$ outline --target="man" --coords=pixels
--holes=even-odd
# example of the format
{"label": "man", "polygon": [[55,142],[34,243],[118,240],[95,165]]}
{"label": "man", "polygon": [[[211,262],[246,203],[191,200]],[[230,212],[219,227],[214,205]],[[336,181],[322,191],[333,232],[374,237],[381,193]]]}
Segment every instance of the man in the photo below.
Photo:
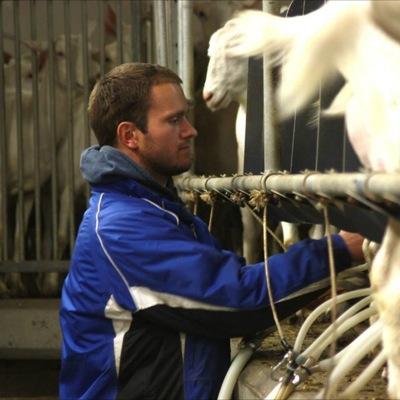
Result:
{"label": "man", "polygon": [[[203,222],[189,213],[177,197],[170,177],[188,170],[191,164],[191,142],[198,134],[187,119],[189,107],[180,85],[181,81],[175,73],[161,66],[139,63],[131,63],[117,66],[96,84],[89,101],[90,122],[100,145],[86,150],[81,156],[81,171],[92,188],[92,196],[79,230],[69,274],[64,283],[60,318],[63,335],[60,399],[90,398],[95,399],[215,399],[230,362],[229,337],[246,335],[273,326],[268,300],[263,263],[245,266],[235,254],[222,250]],[[278,300],[299,289],[328,276],[327,240],[314,241],[309,240],[291,247],[288,252],[269,258],[274,299]],[[336,268],[340,270],[351,265],[350,249],[354,258],[361,258],[361,238],[357,235],[335,235],[334,239]],[[310,295],[278,303],[280,317],[288,316],[311,299]]]}

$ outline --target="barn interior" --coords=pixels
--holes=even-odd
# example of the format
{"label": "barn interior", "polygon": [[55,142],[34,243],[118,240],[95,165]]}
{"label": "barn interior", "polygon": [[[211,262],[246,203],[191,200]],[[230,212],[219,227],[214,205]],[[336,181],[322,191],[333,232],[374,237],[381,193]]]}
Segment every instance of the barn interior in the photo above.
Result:
{"label": "barn interior", "polygon": [[[220,393],[220,399],[280,398],[343,398],[388,399],[386,370],[387,356],[382,349],[382,329],[380,322],[368,323],[380,317],[372,301],[369,274],[377,249],[383,243],[389,219],[399,219],[400,179],[399,171],[374,171],[363,166],[349,139],[344,115],[324,116],[323,112],[345,85],[345,78],[338,76],[328,87],[321,83],[318,93],[306,107],[282,121],[277,118],[275,94],[280,82],[280,66],[271,66],[267,56],[246,58],[246,115],[242,155],[238,157],[235,122],[240,105],[235,100],[215,112],[208,107],[203,93],[209,60],[208,51],[210,37],[238,12],[251,9],[287,18],[305,15],[324,6],[325,0],[170,0],[1,0],[0,5],[0,319],[0,399],[23,398],[57,399],[61,333],[58,320],[59,300],[63,281],[66,277],[78,227],[90,195],[79,169],[80,153],[96,141],[89,125],[86,109],[90,92],[97,80],[118,64],[135,61],[155,63],[167,66],[179,74],[186,97],[194,103],[191,119],[199,134],[194,145],[195,162],[190,172],[177,177],[175,183],[183,202],[206,222],[223,247],[237,252],[253,263],[262,261],[267,256],[284,251],[294,241],[310,237],[312,228],[317,227],[315,235],[330,235],[342,229],[362,234],[365,238],[366,263],[339,275],[333,293],[329,279],[313,289],[321,291],[321,301],[277,324],[276,329],[250,337],[232,340],[232,364]],[[282,221],[295,230],[297,237],[285,237]],[[298,293],[290,302],[305,301],[307,293]],[[327,386],[335,389],[335,395],[323,393]]]}

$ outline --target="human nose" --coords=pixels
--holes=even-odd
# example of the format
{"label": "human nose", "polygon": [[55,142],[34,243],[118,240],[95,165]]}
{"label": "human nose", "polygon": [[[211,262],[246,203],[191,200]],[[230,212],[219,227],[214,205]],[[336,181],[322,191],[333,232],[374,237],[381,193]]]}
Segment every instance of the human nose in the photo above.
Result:
{"label": "human nose", "polygon": [[197,131],[189,121],[186,117],[183,120],[183,125],[182,129],[181,134],[183,138],[192,138],[197,136]]}

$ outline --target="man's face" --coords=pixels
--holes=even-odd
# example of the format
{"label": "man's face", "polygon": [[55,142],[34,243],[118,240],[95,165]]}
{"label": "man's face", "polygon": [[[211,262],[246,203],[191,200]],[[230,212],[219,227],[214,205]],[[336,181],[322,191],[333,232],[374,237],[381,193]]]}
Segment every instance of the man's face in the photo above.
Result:
{"label": "man's face", "polygon": [[187,118],[189,106],[180,85],[172,83],[162,83],[152,87],[150,93],[150,105],[147,118],[147,132],[140,135],[137,155],[139,164],[143,167],[158,181],[164,185],[167,177],[179,174],[189,169],[192,161],[191,141],[198,134]]}

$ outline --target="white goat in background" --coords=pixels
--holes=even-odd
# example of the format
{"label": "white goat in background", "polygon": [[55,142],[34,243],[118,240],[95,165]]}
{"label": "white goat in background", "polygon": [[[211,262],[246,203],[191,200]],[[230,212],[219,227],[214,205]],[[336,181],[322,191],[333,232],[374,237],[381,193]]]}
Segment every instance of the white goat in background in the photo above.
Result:
{"label": "white goat in background", "polygon": [[[72,93],[73,121],[72,128],[73,164],[70,165],[68,156],[69,148],[69,142],[67,136],[67,113],[57,113],[56,128],[60,137],[57,150],[57,177],[59,200],[57,241],[58,239],[58,254],[54,255],[56,259],[61,259],[69,240],[69,220],[72,207],[69,191],[73,190],[75,200],[84,194],[86,185],[80,172],[79,162],[81,153],[85,147],[85,140],[87,133],[85,132],[86,104],[83,91],[84,83],[84,65],[82,49],[82,37],[78,35],[71,35],[71,70],[73,78]],[[56,58],[56,68],[57,72],[55,90],[57,106],[57,110],[66,109],[67,67],[65,35],[61,35],[55,40],[54,47]],[[59,274],[54,272],[50,272],[43,275],[39,283],[40,293],[46,296],[58,294]],[[95,80],[99,75],[100,67],[89,46],[88,52],[89,88],[93,85]],[[67,181],[68,171],[72,169],[74,187],[70,188]],[[94,138],[90,134],[90,144],[94,144]],[[93,26],[88,28],[92,30]]]}
{"label": "white goat in background", "polygon": [[[58,166],[58,191],[60,195],[60,217],[58,234],[59,248],[65,248],[67,233],[63,232],[68,228],[69,210],[71,206],[67,195],[69,190],[65,184],[66,171],[71,168],[67,161],[67,91],[67,63],[65,53],[65,36],[61,35],[54,41],[55,65],[55,96],[54,101],[56,109],[55,134],[55,143],[57,151],[56,158]],[[22,228],[17,217],[16,222],[14,246],[14,260],[21,261],[17,249],[21,239],[21,235],[25,235],[30,214],[33,206],[34,174],[35,168],[32,150],[34,146],[33,117],[32,72],[32,66],[30,62],[30,55],[22,55],[22,107],[21,120],[23,136],[23,154],[24,166],[23,173],[24,209],[24,219]],[[71,35],[71,68],[73,85],[72,90],[74,113],[74,165],[75,189],[82,191],[83,181],[78,167],[80,154],[83,148],[85,105],[85,101],[83,97],[83,76],[82,37],[77,35]],[[51,168],[51,136],[48,123],[50,108],[48,101],[48,67],[47,58],[48,50],[40,51],[38,45],[38,52],[40,72],[38,93],[39,99],[39,136],[40,142],[39,155],[40,187],[48,180],[53,172]],[[15,196],[18,191],[18,164],[16,91],[13,82],[15,78],[15,63],[10,62],[6,69],[6,126],[8,163],[7,168],[7,189],[9,194]],[[39,286],[44,295],[55,294],[58,289],[58,274],[54,273],[44,274]],[[9,288],[12,295],[25,295],[26,291],[19,272],[7,274],[6,279]],[[90,78],[93,82],[99,73],[99,66],[89,54],[89,62]],[[44,229],[50,229],[51,217],[47,214],[44,220]],[[4,234],[0,230],[0,238]],[[47,209],[45,213],[51,211]]]}
{"label": "white goat in background", "polygon": [[[18,246],[26,232],[29,218],[33,203],[35,180],[35,167],[33,151],[35,141],[33,128],[34,122],[33,110],[32,75],[32,67],[29,62],[30,56],[24,54],[21,58],[21,110],[17,110],[15,85],[16,67],[13,58],[5,69],[5,98],[6,120],[5,133],[7,146],[6,150],[7,156],[7,195],[16,197],[20,187],[18,166],[19,158],[17,124],[18,112],[21,111],[21,130],[23,137],[22,156],[23,160],[22,181],[24,196],[23,204],[18,203],[16,208],[15,221],[14,248],[14,261],[21,261]],[[47,124],[47,114],[39,112],[39,151],[41,155],[39,162],[40,180],[40,185],[44,183],[50,173],[49,131]],[[6,275],[6,281],[12,295],[26,295],[26,290],[19,273],[13,272]],[[45,90],[40,90],[44,82],[40,82],[38,97],[42,108],[47,110],[47,94]],[[22,207],[24,218],[21,225],[18,215]],[[1,228],[0,239],[2,239],[4,233]],[[3,200],[0,193],[0,205]]]}
{"label": "white goat in background", "polygon": [[[263,13],[249,12],[228,22],[230,33],[229,54],[246,56],[267,53],[274,61],[282,64],[281,80],[277,95],[280,117],[286,117],[305,106],[316,92],[321,82],[326,85],[338,72],[347,80],[347,94],[344,98],[346,125],[350,141],[362,163],[371,170],[392,172],[400,170],[400,44],[395,39],[399,40],[399,19],[392,19],[400,14],[399,2],[381,1],[331,1],[314,12],[303,16],[284,19]],[[373,262],[371,273],[371,281],[380,317],[383,322],[383,345],[388,358],[389,376],[388,394],[393,398],[400,398],[400,344],[398,338],[400,327],[399,309],[400,303],[400,223],[395,218],[390,218],[381,246]]]}

